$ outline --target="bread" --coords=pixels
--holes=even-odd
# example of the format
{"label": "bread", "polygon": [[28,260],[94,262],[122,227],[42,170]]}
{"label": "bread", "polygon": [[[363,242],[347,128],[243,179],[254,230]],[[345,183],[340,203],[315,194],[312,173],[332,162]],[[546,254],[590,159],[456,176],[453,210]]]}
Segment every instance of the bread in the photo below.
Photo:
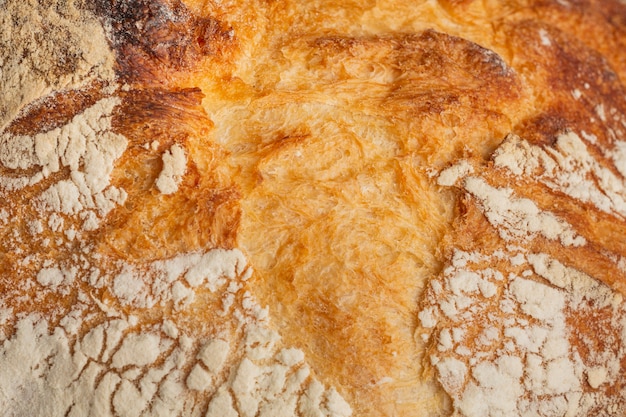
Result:
{"label": "bread", "polygon": [[329,1],[67,0],[55,2],[6,0],[0,14],[0,79],[4,87],[0,105],[0,405],[5,416],[492,416],[621,415],[626,413],[626,233],[626,56],[626,4],[619,1]]}

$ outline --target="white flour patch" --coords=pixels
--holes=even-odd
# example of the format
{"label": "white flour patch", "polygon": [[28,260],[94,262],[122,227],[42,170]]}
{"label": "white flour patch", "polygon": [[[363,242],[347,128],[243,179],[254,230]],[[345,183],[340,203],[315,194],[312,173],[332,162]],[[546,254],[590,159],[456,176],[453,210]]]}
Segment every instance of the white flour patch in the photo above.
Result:
{"label": "white flour patch", "polygon": [[95,230],[99,222],[99,216],[105,216],[115,207],[125,202],[126,192],[110,185],[110,178],[115,162],[125,151],[127,144],[126,138],[110,131],[112,110],[121,102],[116,98],[105,98],[75,116],[67,125],[33,136],[16,136],[4,133],[0,135],[0,162],[3,166],[20,172],[26,170],[36,172],[18,176],[0,176],[0,188],[9,191],[16,191],[25,187],[34,185],[65,167],[69,168],[70,173],[69,178],[54,183],[40,194],[36,199],[42,210],[69,215],[80,215],[85,221],[86,230]]}
{"label": "white flour patch", "polygon": [[[457,251],[455,258],[460,260],[446,269],[443,275],[432,282],[420,318],[425,329],[435,329],[432,337],[446,340],[445,349],[438,348],[431,358],[443,387],[452,397],[457,411],[467,416],[527,415],[546,416],[561,415],[584,416],[594,410],[625,406],[619,399],[599,396],[585,388],[589,385],[593,389],[616,383],[621,376],[621,364],[626,353],[626,341],[614,338],[626,330],[626,309],[619,296],[602,284],[562,264],[544,254],[528,254],[529,261],[539,275],[519,276],[513,274],[500,280],[476,265],[486,261],[513,259],[516,254],[499,253],[488,256]],[[604,325],[616,327],[603,336],[611,344],[608,348],[594,347],[591,339],[587,341],[591,352],[584,357],[570,341],[572,337],[594,338],[598,335],[579,335],[568,323],[568,314],[591,312],[595,308],[610,308],[613,318]],[[474,275],[476,282],[487,281],[498,288],[499,297],[486,298],[474,289],[474,284],[459,291],[457,279]],[[473,338],[454,338],[449,335],[465,333],[472,328]],[[449,314],[449,305],[456,305],[455,314]]]}
{"label": "white flour patch", "polygon": [[[280,336],[269,326],[266,312],[245,292],[243,307],[233,306],[232,330],[213,338],[196,338],[179,329],[170,320],[144,329],[135,317],[111,318],[90,329],[81,337],[85,306],[79,303],[67,316],[67,326],[53,328],[46,319],[35,314],[27,315],[17,321],[15,334],[10,339],[0,339],[0,402],[5,416],[16,417],[27,415],[75,416],[96,415],[188,415],[198,407],[207,407],[209,416],[248,415],[264,415],[279,416],[312,415],[346,417],[352,414],[351,408],[334,389],[327,389],[313,377],[302,352],[297,349],[283,347]],[[219,293],[227,294],[217,283],[222,279],[247,279],[245,257],[237,250],[216,253],[182,255],[178,259],[158,264],[157,268],[172,283],[189,279],[197,285],[207,285],[211,281]],[[50,268],[42,270],[38,279],[48,285],[60,285],[64,276],[61,270]],[[161,294],[163,300],[172,298],[171,294]]]}
{"label": "white flour patch", "polygon": [[[531,144],[515,135],[509,135],[504,143],[495,151],[494,160],[496,167],[505,168],[515,175],[520,176],[532,177],[554,190],[586,203],[590,203],[602,211],[626,216],[626,184],[622,173],[622,177],[602,166],[592,156],[583,140],[574,131],[558,136],[554,149],[545,149]],[[619,170],[626,170],[626,154],[623,150],[624,146],[618,142],[612,154],[615,165]]]}
{"label": "white flour patch", "polygon": [[519,198],[514,196],[513,190],[506,188],[497,188],[490,185],[483,179],[478,177],[469,177],[465,179],[464,187],[467,191],[478,199],[486,217],[503,239],[510,240],[530,238],[534,235],[539,234],[551,240],[559,240],[564,246],[583,246],[587,241],[581,236],[577,235],[571,226],[553,214],[539,209],[532,200],[525,198]]}
{"label": "white flour patch", "polygon": [[166,194],[172,194],[176,192],[186,171],[187,161],[184,148],[176,143],[167,151],[163,154],[162,158],[163,168],[155,184],[161,193]]}
{"label": "white flour patch", "polygon": [[2,100],[0,100],[0,133],[29,104],[55,91],[74,89],[88,84],[96,79],[113,80],[114,74],[113,68],[115,57],[108,44],[104,31],[97,18],[87,11],[78,9],[76,2],[57,2],[54,6],[34,0],[2,1],[0,9],[0,25],[3,29],[0,38],[0,84],[3,88]]}

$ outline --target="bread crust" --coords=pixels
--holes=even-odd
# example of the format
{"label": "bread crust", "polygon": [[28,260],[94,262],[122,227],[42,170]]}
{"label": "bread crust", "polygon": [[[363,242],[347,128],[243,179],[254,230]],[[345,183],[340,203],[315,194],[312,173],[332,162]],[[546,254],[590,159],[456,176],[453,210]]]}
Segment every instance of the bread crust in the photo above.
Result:
{"label": "bread crust", "polygon": [[[281,411],[289,415],[421,416],[426,415],[484,415],[565,412],[580,415],[619,413],[626,408],[621,370],[626,366],[626,311],[620,295],[626,294],[626,60],[620,52],[626,41],[626,6],[620,1],[470,1],[311,2],[97,1],[70,5],[82,14],[81,24],[96,25],[110,48],[86,75],[78,71],[73,84],[64,87],[48,81],[42,93],[0,106],[0,174],[0,274],[2,350],[17,345],[26,317],[44,317],[50,336],[73,316],[78,324],[63,343],[88,343],[90,335],[110,332],[112,316],[129,326],[122,333],[130,345],[160,352],[144,364],[127,362],[123,354],[99,355],[99,381],[118,378],[118,390],[105,395],[111,415],[124,415],[120,399],[142,383],[132,372],[147,374],[166,364],[175,350],[190,346],[175,377],[185,396],[183,415],[219,415],[222,406],[243,416]],[[198,360],[215,339],[229,346],[221,367]],[[274,393],[255,372],[300,384]],[[18,416],[19,394],[7,394],[0,380],[0,399]],[[146,394],[138,413],[157,412],[157,394]],[[558,384],[550,378],[555,363],[570,371]],[[501,398],[489,380],[513,386]],[[304,362],[286,359],[292,347],[304,353]],[[201,281],[192,274],[198,264],[211,272]],[[546,335],[541,348],[521,340]],[[258,353],[254,348],[276,344],[276,353]],[[546,347],[561,337],[560,354]],[[235,382],[249,376],[249,393]],[[530,288],[548,295],[528,299]],[[19,86],[27,91],[35,81],[28,79]],[[71,41],[65,49],[85,47]],[[259,307],[268,306],[269,322]],[[541,302],[560,306],[554,312]],[[165,175],[168,188],[157,185]]]}

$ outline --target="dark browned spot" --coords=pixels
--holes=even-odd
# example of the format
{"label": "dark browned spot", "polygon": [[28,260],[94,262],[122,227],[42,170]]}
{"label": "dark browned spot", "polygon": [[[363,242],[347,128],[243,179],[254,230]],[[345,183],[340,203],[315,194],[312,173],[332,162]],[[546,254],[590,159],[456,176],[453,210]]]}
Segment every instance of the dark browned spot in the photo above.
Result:
{"label": "dark browned spot", "polygon": [[168,77],[163,75],[168,71],[177,71],[190,68],[193,62],[203,56],[219,54],[233,47],[234,33],[228,24],[211,17],[196,18],[179,0],[116,0],[112,1],[96,0],[96,12],[112,30],[112,43],[118,59],[118,76],[127,83],[162,84],[167,83]]}

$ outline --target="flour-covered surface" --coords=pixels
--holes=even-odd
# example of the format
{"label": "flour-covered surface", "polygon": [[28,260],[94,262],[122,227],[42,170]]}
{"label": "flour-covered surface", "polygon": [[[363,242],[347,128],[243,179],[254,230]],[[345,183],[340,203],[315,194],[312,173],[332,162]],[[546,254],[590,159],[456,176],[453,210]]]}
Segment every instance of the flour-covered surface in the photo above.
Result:
{"label": "flour-covered surface", "polygon": [[[553,145],[534,145],[512,133],[496,151],[489,163],[463,161],[441,172],[439,185],[456,186],[463,195],[463,215],[445,245],[451,258],[442,273],[431,281],[423,299],[423,307],[418,315],[421,325],[420,336],[431,345],[426,359],[435,371],[442,386],[451,396],[456,410],[465,416],[557,416],[621,415],[626,409],[625,375],[626,363],[626,305],[624,298],[626,224],[622,212],[625,179],[616,168],[626,166],[626,160],[616,151],[592,154],[594,138],[588,135],[583,141],[574,131],[566,130],[552,141]],[[583,209],[593,220],[580,217]],[[622,142],[616,141],[615,148],[620,149]]]}
{"label": "flour-covered surface", "polygon": [[[430,346],[424,358],[451,397],[457,414],[468,416],[562,416],[623,415],[626,411],[626,302],[626,222],[624,218],[626,113],[624,78],[615,55],[603,45],[580,38],[568,25],[583,11],[571,2],[544,2],[530,14],[544,22],[520,21],[503,29],[513,44],[533,38],[508,61],[524,77],[540,102],[534,115],[520,120],[486,159],[470,155],[453,163],[437,174],[441,187],[451,187],[459,194],[458,220],[441,247],[448,261],[423,294],[418,335]],[[623,42],[623,25],[612,34]],[[543,90],[532,86],[543,84],[551,86]],[[591,12],[589,20],[599,16]]]}
{"label": "flour-covered surface", "polygon": [[436,371],[443,387],[452,396],[457,411],[466,416],[531,415],[549,416],[558,415],[586,416],[619,414],[626,405],[626,397],[623,392],[624,377],[623,370],[626,365],[626,312],[622,295],[577,270],[568,267],[546,254],[529,252],[522,248],[513,246],[490,253],[483,250],[472,252],[455,250],[452,261],[440,278],[432,281],[426,300],[425,308],[419,314],[422,326],[430,335],[432,346],[428,359]]}
{"label": "flour-covered surface", "polygon": [[[204,254],[194,253],[151,265],[152,270],[140,276],[128,270],[133,268],[125,264],[125,270],[111,276],[113,282],[100,283],[110,287],[114,300],[108,303],[95,299],[88,293],[80,290],[71,294],[76,299],[66,313],[52,319],[41,313],[20,314],[17,318],[11,309],[2,309],[2,322],[12,321],[13,333],[0,339],[0,402],[5,416],[85,416],[90,415],[113,416],[227,416],[292,416],[297,415],[350,416],[351,408],[334,389],[328,389],[313,377],[301,350],[285,347],[276,331],[269,324],[266,309],[262,309],[248,292],[241,289],[250,274],[241,252],[214,250]],[[131,304],[150,309],[158,299],[160,306],[173,305],[175,311],[198,308],[193,302],[198,290],[208,291],[221,305],[209,322],[201,323],[202,329],[185,330],[176,324],[177,315],[147,314],[150,310],[140,310],[139,315],[128,314],[112,306]],[[56,291],[61,283],[37,279],[42,287]],[[142,288],[147,276],[160,280],[151,288]],[[92,269],[89,276],[71,278],[89,280],[96,270]],[[68,271],[54,270],[61,277]]]}
{"label": "flour-covered surface", "polygon": [[86,11],[85,6],[76,1],[64,1],[48,4],[34,0],[20,2],[6,1],[1,3],[0,25],[3,29],[0,35],[0,84],[2,88],[3,96],[0,102],[0,129],[4,129],[25,107],[54,92],[84,87],[97,80],[113,76],[114,55],[108,46],[104,29],[94,14]]}
{"label": "flour-covered surface", "polygon": [[[301,350],[285,345],[271,323],[267,309],[259,305],[246,286],[254,271],[226,233],[211,225],[217,215],[222,226],[239,214],[232,202],[237,192],[209,178],[199,179],[198,169],[188,160],[185,145],[195,124],[210,123],[193,111],[196,91],[172,92],[122,87],[113,70],[115,52],[110,48],[112,28],[96,17],[85,4],[72,2],[51,3],[10,1],[2,3],[0,18],[3,27],[0,78],[5,89],[0,108],[0,414],[9,417],[42,416],[351,416],[352,410],[339,393],[316,379]],[[189,224],[163,224],[164,218],[202,207],[198,200],[213,202]],[[161,239],[169,243],[169,252],[153,250]],[[207,145],[203,152],[218,152]]]}
{"label": "flour-covered surface", "polygon": [[[553,146],[534,145],[512,134],[494,153],[493,161],[480,167],[459,170],[456,165],[443,172],[442,185],[455,184],[463,194],[463,215],[445,245],[451,258],[442,273],[431,281],[423,299],[423,307],[418,315],[421,325],[420,335],[430,346],[426,359],[435,371],[442,386],[451,396],[456,410],[465,416],[556,416],[620,415],[626,410],[625,374],[626,362],[626,304],[624,300],[624,241],[626,226],[621,210],[624,179],[613,167],[626,165],[626,160],[593,158],[588,150],[592,145],[570,130],[555,138]],[[580,219],[582,207],[595,221]],[[603,230],[612,231],[615,243],[606,242],[610,235]],[[574,200],[563,204],[565,196]]]}
{"label": "flour-covered surface", "polygon": [[0,411],[10,416],[315,416],[412,417],[454,415],[624,415],[625,274],[626,74],[626,6],[619,0],[542,1],[432,1],[100,0],[34,1],[0,0],[0,80],[4,89],[0,101]]}

